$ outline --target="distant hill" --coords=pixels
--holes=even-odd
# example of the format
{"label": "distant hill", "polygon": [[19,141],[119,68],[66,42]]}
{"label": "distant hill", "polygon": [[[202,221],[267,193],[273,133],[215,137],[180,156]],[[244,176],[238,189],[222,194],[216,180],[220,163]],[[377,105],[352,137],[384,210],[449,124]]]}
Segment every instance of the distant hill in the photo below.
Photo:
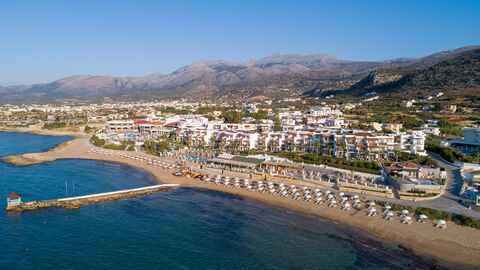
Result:
{"label": "distant hill", "polygon": [[[181,68],[170,74],[155,73],[141,77],[123,77],[83,75],[64,78],[50,83],[4,87],[0,87],[0,102],[4,103],[53,100],[58,99],[83,99],[109,97],[124,98],[174,97],[194,97],[203,98],[218,97],[235,98],[239,97],[248,98],[257,96],[278,97],[306,95],[317,96],[327,92],[342,91],[346,93],[359,93],[375,86],[384,84],[383,79],[393,82],[411,73],[411,69],[421,69],[460,57],[466,56],[480,48],[480,46],[471,46],[438,53],[418,59],[406,58],[372,62],[343,60],[330,55],[322,54],[304,56],[298,55],[283,55],[277,54],[256,60],[250,60],[240,63],[225,61],[200,61]],[[432,80],[434,75],[430,74],[418,75],[410,80]],[[384,78],[387,73],[391,74]]]}
{"label": "distant hill", "polygon": [[472,89],[480,87],[480,50],[479,48],[451,59],[442,61],[434,65],[427,67],[413,70],[393,69],[372,71],[362,79],[350,87],[342,90],[322,91],[309,94],[312,95],[323,96],[331,94],[345,94],[359,96],[369,92],[388,93],[393,95],[410,96],[421,94],[430,94],[435,91],[445,91],[463,89]]}

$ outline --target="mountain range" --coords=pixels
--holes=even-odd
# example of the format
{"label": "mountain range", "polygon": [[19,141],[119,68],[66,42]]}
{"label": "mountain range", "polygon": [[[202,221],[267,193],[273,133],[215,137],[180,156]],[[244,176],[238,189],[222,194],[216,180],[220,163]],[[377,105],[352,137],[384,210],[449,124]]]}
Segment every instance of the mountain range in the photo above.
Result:
{"label": "mountain range", "polygon": [[[193,98],[244,98],[265,97],[274,98],[292,96],[319,96],[335,93],[358,95],[367,91],[376,90],[380,92],[411,90],[419,85],[419,82],[428,81],[429,88],[450,87],[455,84],[459,87],[479,87],[478,77],[470,79],[469,75],[478,75],[478,63],[475,59],[480,55],[480,46],[471,46],[442,52],[420,58],[402,58],[380,61],[349,61],[325,54],[307,55],[286,55],[276,54],[257,60],[250,60],[240,63],[221,60],[215,61],[200,61],[181,68],[169,74],[154,73],[141,77],[123,77],[80,75],[65,78],[49,83],[0,87],[0,102],[6,103],[46,101],[68,99],[94,99],[108,97],[121,99],[136,98],[176,98],[180,97]],[[452,79],[453,74],[465,76],[463,83]],[[465,68],[471,72],[465,74]]]}

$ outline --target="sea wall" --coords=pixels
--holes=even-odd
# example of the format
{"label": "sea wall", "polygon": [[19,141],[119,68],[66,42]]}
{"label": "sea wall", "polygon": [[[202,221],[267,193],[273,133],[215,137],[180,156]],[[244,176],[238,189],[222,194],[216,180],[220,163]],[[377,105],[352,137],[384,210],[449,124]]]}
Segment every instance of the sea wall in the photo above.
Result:
{"label": "sea wall", "polygon": [[33,210],[42,208],[55,207],[61,207],[69,209],[77,209],[84,204],[97,203],[104,201],[121,199],[150,194],[161,191],[166,191],[174,188],[180,186],[177,184],[163,184],[154,186],[111,192],[88,195],[82,196],[65,198],[49,200],[25,202],[15,206],[9,206],[5,209],[8,211],[18,211]]}

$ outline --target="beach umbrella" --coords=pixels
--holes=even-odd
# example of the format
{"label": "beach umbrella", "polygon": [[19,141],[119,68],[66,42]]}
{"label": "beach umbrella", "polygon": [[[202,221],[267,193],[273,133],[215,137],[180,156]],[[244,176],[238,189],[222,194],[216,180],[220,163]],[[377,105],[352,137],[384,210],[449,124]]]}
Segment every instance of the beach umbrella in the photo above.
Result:
{"label": "beach umbrella", "polygon": [[371,201],[367,204],[371,207],[375,206],[375,202]]}
{"label": "beach umbrella", "polygon": [[409,211],[405,209],[404,209],[401,211],[403,215],[408,215],[409,213]]}
{"label": "beach umbrella", "polygon": [[324,192],[327,194],[327,195],[331,193],[331,192],[332,191],[328,190]]}
{"label": "beach umbrella", "polygon": [[406,224],[410,224],[411,220],[411,217],[409,216],[404,216],[403,219],[404,219],[404,223]]}
{"label": "beach umbrella", "polygon": [[358,195],[354,195],[353,198],[355,199],[359,199],[359,196]]}
{"label": "beach umbrella", "polygon": [[248,185],[247,187],[248,189],[252,189],[254,188],[250,185]]}
{"label": "beach umbrella", "polygon": [[376,209],[374,207],[370,207],[372,208],[369,208],[369,211],[368,216],[372,216],[376,215]]}
{"label": "beach umbrella", "polygon": [[341,197],[341,201],[344,202],[348,200],[348,198],[346,197]]}
{"label": "beach umbrella", "polygon": [[291,186],[290,184],[290,188],[292,188],[292,189],[296,187],[296,186],[292,184]]}
{"label": "beach umbrella", "polygon": [[438,220],[437,223],[437,227],[442,228],[446,228],[446,221],[444,220]]}
{"label": "beach umbrella", "polygon": [[427,216],[423,214],[420,214],[419,217],[419,222],[425,223],[427,219]]}
{"label": "beach umbrella", "polygon": [[385,215],[385,219],[389,220],[393,218],[394,215],[392,211],[388,211]]}
{"label": "beach umbrella", "polygon": [[331,200],[329,205],[332,207],[335,207],[337,204],[336,200]]}
{"label": "beach umbrella", "polygon": [[315,191],[316,193],[322,191],[318,188],[316,188]]}
{"label": "beach umbrella", "polygon": [[344,192],[340,192],[339,195],[341,197],[343,197],[344,196]]}
{"label": "beach umbrella", "polygon": [[350,208],[350,203],[346,202],[345,201],[343,208],[345,210],[349,210]]}
{"label": "beach umbrella", "polygon": [[317,197],[315,200],[317,204],[322,202],[322,198],[321,197]]}
{"label": "beach umbrella", "polygon": [[389,211],[391,208],[391,206],[387,205],[384,207],[385,211]]}
{"label": "beach umbrella", "polygon": [[331,200],[335,197],[331,194],[327,194],[329,195],[327,196],[328,200]]}
{"label": "beach umbrella", "polygon": [[319,192],[315,193],[316,198],[317,197],[320,197],[322,195],[320,194],[322,193]]}

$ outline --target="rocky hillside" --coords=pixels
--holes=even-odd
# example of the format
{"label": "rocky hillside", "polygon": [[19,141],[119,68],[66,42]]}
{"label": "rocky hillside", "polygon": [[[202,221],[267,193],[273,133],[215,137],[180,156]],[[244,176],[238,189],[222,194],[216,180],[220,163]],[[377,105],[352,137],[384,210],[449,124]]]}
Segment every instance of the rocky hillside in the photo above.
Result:
{"label": "rocky hillside", "polygon": [[480,88],[480,48],[467,53],[449,60],[445,60],[432,66],[424,68],[412,70],[404,70],[400,69],[392,70],[381,70],[373,71],[360,81],[348,88],[343,90],[318,92],[311,94],[319,96],[333,94],[361,95],[374,91],[380,94],[385,93],[401,96],[412,96],[422,94],[430,94],[436,91],[442,91],[447,92],[451,90]]}

